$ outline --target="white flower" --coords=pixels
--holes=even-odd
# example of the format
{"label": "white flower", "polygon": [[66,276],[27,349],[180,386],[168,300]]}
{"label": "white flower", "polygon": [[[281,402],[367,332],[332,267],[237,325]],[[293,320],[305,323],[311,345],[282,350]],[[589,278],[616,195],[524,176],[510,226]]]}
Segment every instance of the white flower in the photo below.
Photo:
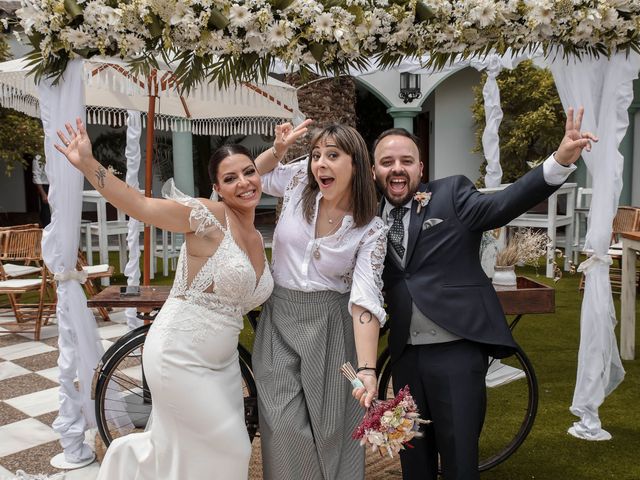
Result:
{"label": "white flower", "polygon": [[602,12],[602,26],[607,29],[614,29],[618,21],[619,17],[617,10],[613,8],[605,8]]}
{"label": "white flower", "polygon": [[280,47],[284,46],[288,44],[292,36],[292,32],[287,22],[282,19],[274,24],[269,33],[268,37],[269,43],[275,47]]}
{"label": "white flower", "polygon": [[65,28],[61,33],[61,38],[77,48],[82,48],[87,46],[91,38],[87,33],[83,31],[70,28]]}
{"label": "white flower", "polygon": [[124,38],[124,43],[125,41],[127,47],[126,52],[127,55],[132,57],[136,56],[140,54],[144,51],[145,47],[145,43],[144,39],[137,36],[133,34],[126,34]]}
{"label": "white flower", "polygon": [[185,17],[189,17],[193,18],[193,15],[190,9],[183,3],[177,2],[174,10],[169,20],[170,25],[175,25],[181,22]]}
{"label": "white flower", "polygon": [[577,25],[571,38],[575,43],[578,43],[587,40],[589,40],[593,32],[593,28],[592,23],[587,20],[584,20]]}
{"label": "white flower", "polygon": [[470,10],[469,15],[470,20],[478,24],[483,28],[488,26],[492,24],[495,20],[496,16],[496,6],[494,0],[486,0],[480,3],[475,7]]}
{"label": "white flower", "polygon": [[26,35],[30,35],[34,28],[38,31],[42,31],[42,27],[48,20],[47,15],[41,10],[36,8],[29,3],[25,3],[23,8],[16,10],[16,14],[20,19],[20,23]]}
{"label": "white flower", "polygon": [[246,31],[245,40],[249,47],[246,51],[249,52],[258,52],[263,50],[266,43],[266,39],[264,35],[256,28],[251,28]]}
{"label": "white flower", "polygon": [[313,26],[317,34],[321,36],[331,36],[334,23],[333,16],[329,13],[326,12],[319,15],[316,19]]}
{"label": "white flower", "polygon": [[234,4],[231,7],[229,15],[230,24],[235,27],[245,28],[252,18],[251,13],[248,8],[243,5]]}
{"label": "white flower", "polygon": [[542,5],[544,4],[538,4],[540,5],[535,5],[528,15],[529,19],[533,21],[533,25],[534,27],[541,24],[546,25],[550,25],[555,16],[555,14],[552,6]]}

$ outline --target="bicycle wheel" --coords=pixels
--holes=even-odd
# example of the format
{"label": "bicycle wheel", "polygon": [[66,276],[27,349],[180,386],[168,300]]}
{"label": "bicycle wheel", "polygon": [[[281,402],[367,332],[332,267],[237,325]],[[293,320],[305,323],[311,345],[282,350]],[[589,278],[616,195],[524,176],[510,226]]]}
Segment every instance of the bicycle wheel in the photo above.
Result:
{"label": "bicycle wheel", "polygon": [[142,366],[142,348],[150,325],[143,325],[122,337],[105,352],[94,376],[94,389],[95,411],[97,426],[100,435],[106,446],[114,439],[124,435],[138,431],[144,431],[151,413],[151,395],[144,382]]}
{"label": "bicycle wheel", "polygon": [[[505,359],[491,359],[487,376],[487,411],[479,445],[479,471],[485,471],[494,467],[511,456],[524,441],[533,425],[537,411],[538,399],[538,386],[533,366],[524,352],[519,347],[514,355]],[[384,350],[378,361],[379,377],[378,395],[380,399],[393,398],[392,379],[388,350]]]}
{"label": "bicycle wheel", "polygon": [[538,401],[538,388],[537,379],[532,364],[522,349],[519,346],[514,355],[504,359],[490,359],[488,373],[486,378],[487,390],[487,409],[480,439],[479,453],[480,457],[479,470],[484,471],[494,467],[504,461],[514,453],[524,441],[532,428],[537,411]]}
{"label": "bicycle wheel", "polygon": [[[142,351],[145,339],[150,325],[143,325],[124,336],[106,351],[94,375],[94,387],[95,411],[98,430],[105,445],[109,446],[113,439],[131,433],[145,431],[151,412],[152,398],[143,376]],[[239,344],[239,362],[242,379],[245,410],[245,420],[250,439],[253,440],[258,428],[257,397],[255,382],[251,368],[250,353]]]}
{"label": "bicycle wheel", "polygon": [[250,440],[252,441],[258,431],[259,425],[257,398],[257,389],[253,375],[251,361],[251,354],[243,346],[238,344],[240,369],[242,377],[245,417],[245,421]]}

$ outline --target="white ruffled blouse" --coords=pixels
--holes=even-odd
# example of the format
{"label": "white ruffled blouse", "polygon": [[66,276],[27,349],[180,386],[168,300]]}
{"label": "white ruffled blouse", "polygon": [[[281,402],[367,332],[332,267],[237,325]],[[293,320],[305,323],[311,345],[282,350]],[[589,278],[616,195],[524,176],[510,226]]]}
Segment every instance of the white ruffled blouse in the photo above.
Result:
{"label": "white ruffled blouse", "polygon": [[349,215],[345,216],[339,229],[327,237],[315,238],[315,227],[318,205],[322,193],[318,191],[312,222],[308,223],[302,214],[302,194],[307,182],[307,162],[276,166],[274,170],[262,176],[263,191],[270,195],[283,198],[283,207],[273,236],[272,273],[275,283],[288,289],[304,291],[321,291],[328,290],[345,293],[350,291],[349,312],[354,304],[361,306],[377,317],[382,326],[386,320],[386,313],[383,307],[382,288],[382,274],[387,245],[387,227],[380,217],[375,217],[364,227],[355,227],[353,217]]}

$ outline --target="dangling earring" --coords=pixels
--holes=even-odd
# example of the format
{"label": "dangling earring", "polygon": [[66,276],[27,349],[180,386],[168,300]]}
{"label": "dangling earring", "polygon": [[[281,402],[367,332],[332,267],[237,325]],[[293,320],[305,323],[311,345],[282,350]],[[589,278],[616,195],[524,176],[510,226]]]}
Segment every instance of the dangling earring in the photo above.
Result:
{"label": "dangling earring", "polygon": [[212,190],[211,197],[210,195],[210,200],[215,201],[220,201],[221,199],[221,198],[218,193],[215,189],[215,186]]}

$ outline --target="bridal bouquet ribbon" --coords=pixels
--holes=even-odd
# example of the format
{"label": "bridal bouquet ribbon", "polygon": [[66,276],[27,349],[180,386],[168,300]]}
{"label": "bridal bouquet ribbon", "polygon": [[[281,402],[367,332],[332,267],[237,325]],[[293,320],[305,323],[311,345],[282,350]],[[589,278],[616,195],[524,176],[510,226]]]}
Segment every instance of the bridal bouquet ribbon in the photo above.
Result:
{"label": "bridal bouquet ribbon", "polygon": [[[420,418],[416,403],[410,393],[409,387],[406,386],[398,392],[395,398],[388,400],[375,400],[367,411],[362,421],[354,431],[352,435],[353,439],[360,440],[360,444],[380,453],[381,457],[387,454],[392,457],[406,447],[411,447],[408,443],[414,438],[423,436],[419,430],[421,424],[427,424],[432,422]],[[361,388],[362,382],[355,376],[355,372],[350,364],[345,364],[340,371],[350,380],[354,388]],[[356,387],[356,382],[360,383]]]}

